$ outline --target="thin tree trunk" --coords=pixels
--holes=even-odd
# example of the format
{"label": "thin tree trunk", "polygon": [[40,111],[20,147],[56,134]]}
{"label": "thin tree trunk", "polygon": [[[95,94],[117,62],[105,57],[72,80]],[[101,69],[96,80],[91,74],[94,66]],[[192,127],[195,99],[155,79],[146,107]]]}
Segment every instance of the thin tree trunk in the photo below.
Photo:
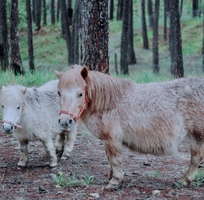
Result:
{"label": "thin tree trunk", "polygon": [[83,0],[82,3],[82,17],[81,32],[82,54],[82,58],[81,60],[83,65],[87,66],[90,70],[99,71],[106,73],[109,73],[109,57],[108,48],[109,34],[109,30],[108,1],[100,0],[96,1],[90,0]]}
{"label": "thin tree trunk", "polygon": [[7,0],[1,0],[0,7],[0,55],[1,69],[4,71],[8,69],[9,65],[9,58],[8,54],[9,50],[8,37],[8,33],[7,18],[6,1]]}
{"label": "thin tree trunk", "polygon": [[123,74],[129,74],[129,70],[128,65],[129,65],[129,61],[128,56],[129,58],[128,46],[128,42],[126,41],[130,40],[128,38],[128,33],[127,35],[129,28],[128,20],[129,14],[129,1],[124,1],[123,8],[123,19],[122,28],[121,45],[121,51],[120,66],[120,70],[122,73]]}
{"label": "thin tree trunk", "polygon": [[47,25],[47,15],[46,4],[46,0],[43,0],[43,25]]}
{"label": "thin tree trunk", "polygon": [[55,24],[55,0],[50,0],[50,7],[51,19],[51,23],[52,25]]}
{"label": "thin tree trunk", "polygon": [[36,7],[35,8],[36,15],[35,13],[36,18],[36,22],[35,20],[36,24],[36,29],[38,32],[41,28],[41,10],[42,4],[41,0],[35,0],[36,1],[35,4]]}
{"label": "thin tree trunk", "polygon": [[11,22],[10,31],[10,35],[11,53],[11,69],[13,69],[15,74],[16,75],[20,74],[24,74],[25,72],[23,68],[22,59],[21,61],[20,51],[18,33],[18,0],[11,0],[11,9],[10,24]]}
{"label": "thin tree trunk", "polygon": [[142,18],[142,29],[143,43],[143,47],[144,49],[148,49],[149,48],[149,44],[147,34],[146,20],[145,15],[145,0],[141,0],[141,6],[142,14],[141,12]]}
{"label": "thin tree trunk", "polygon": [[149,21],[149,25],[152,29],[154,23],[153,10],[152,4],[152,0],[148,0],[148,15]]}
{"label": "thin tree trunk", "polygon": [[192,0],[192,11],[193,17],[197,17],[198,15],[199,5],[198,7],[199,3],[198,0]]}
{"label": "thin tree trunk", "polygon": [[33,43],[33,39],[32,24],[31,9],[30,0],[26,0],[26,6],[27,18],[28,32],[27,30],[28,38],[28,53],[29,57],[28,55],[29,59],[29,69],[31,72],[32,74],[35,70],[34,63],[34,58]]}
{"label": "thin tree trunk", "polygon": [[76,0],[75,4],[74,13],[72,21],[72,37],[71,44],[72,42],[71,49],[72,47],[71,53],[71,57],[70,55],[71,60],[70,63],[73,64],[78,64],[79,62],[79,31],[80,25],[79,25],[81,17],[80,18],[81,12],[81,0]]}
{"label": "thin tree trunk", "polygon": [[65,0],[61,0],[61,6],[62,20],[63,26],[62,24],[63,29],[65,32],[66,42],[67,46],[68,58],[68,64],[70,64],[70,59],[71,61],[70,55],[71,57],[70,53],[71,55],[70,51],[71,53],[71,35],[69,27],[67,13],[66,8],[66,4]]}
{"label": "thin tree trunk", "polygon": [[123,1],[126,1],[124,0],[118,0],[117,11],[117,19],[118,21],[122,19],[123,13]]}
{"label": "thin tree trunk", "polygon": [[114,0],[110,0],[110,20],[113,20],[114,14]]}
{"label": "thin tree trunk", "polygon": [[170,22],[172,34],[171,32],[172,39],[171,37],[171,71],[172,71],[174,76],[177,77],[183,77],[184,75],[183,63],[182,50],[182,43],[180,26],[180,22],[179,7],[179,2],[176,0],[172,0],[171,3],[171,19],[170,17],[171,22]]}
{"label": "thin tree trunk", "polygon": [[158,30],[159,16],[159,12],[160,0],[155,0],[155,3],[154,18],[153,35],[153,73],[158,74],[159,72],[159,59],[158,42]]}
{"label": "thin tree trunk", "polygon": [[167,1],[169,0],[164,0],[164,39],[166,42],[167,38]]}

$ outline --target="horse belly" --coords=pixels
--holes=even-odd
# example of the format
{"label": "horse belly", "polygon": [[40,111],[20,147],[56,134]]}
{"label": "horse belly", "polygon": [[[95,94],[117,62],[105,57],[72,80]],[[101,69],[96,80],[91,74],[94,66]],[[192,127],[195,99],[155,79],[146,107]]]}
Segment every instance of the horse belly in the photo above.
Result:
{"label": "horse belly", "polygon": [[158,123],[155,127],[155,124],[148,122],[147,118],[144,124],[144,122],[139,123],[135,122],[131,124],[128,125],[129,128],[124,131],[123,144],[129,148],[134,151],[137,151],[143,153],[147,153],[155,155],[173,155],[177,153],[179,144],[183,141],[187,133],[183,125],[183,121],[180,117],[176,119],[165,123]]}

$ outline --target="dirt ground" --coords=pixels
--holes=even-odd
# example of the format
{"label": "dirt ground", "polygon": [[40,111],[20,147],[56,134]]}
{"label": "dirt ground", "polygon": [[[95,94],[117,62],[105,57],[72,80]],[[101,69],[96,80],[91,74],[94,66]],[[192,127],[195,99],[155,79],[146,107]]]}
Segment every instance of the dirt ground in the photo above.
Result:
{"label": "dirt ground", "polygon": [[[204,199],[204,184],[200,181],[195,181],[188,187],[183,187],[175,184],[180,180],[188,165],[190,157],[188,140],[186,139],[180,147],[178,155],[170,157],[155,157],[151,155],[143,155],[138,153],[134,153],[124,147],[123,154],[123,164],[125,173],[123,187],[116,191],[104,190],[104,187],[108,182],[107,176],[109,171],[109,165],[107,160],[102,142],[90,135],[80,131],[77,137],[72,155],[68,160],[63,161],[59,160],[57,168],[50,168],[48,165],[48,159],[41,142],[31,142],[29,148],[29,162],[27,168],[19,168],[17,165],[20,155],[18,144],[17,140],[13,137],[0,133],[0,200],[31,200],[35,199],[46,200],[84,200],[95,200],[93,199],[109,200],[160,199],[177,199],[181,200],[196,199]],[[86,180],[86,184],[81,180]]]}

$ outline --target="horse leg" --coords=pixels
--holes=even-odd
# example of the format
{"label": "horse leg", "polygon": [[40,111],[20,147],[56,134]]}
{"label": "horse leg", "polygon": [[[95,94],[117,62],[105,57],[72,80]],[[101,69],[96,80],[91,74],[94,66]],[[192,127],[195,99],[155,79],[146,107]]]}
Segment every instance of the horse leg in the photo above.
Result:
{"label": "horse leg", "polygon": [[52,138],[50,138],[45,141],[43,141],[44,146],[46,151],[49,156],[49,166],[52,167],[56,167],[57,165],[57,157],[56,155],[54,143],[53,144]]}
{"label": "horse leg", "polygon": [[20,147],[21,155],[20,159],[18,163],[18,166],[24,167],[27,166],[28,156],[28,141],[26,140],[22,140],[18,141],[20,142]]}
{"label": "horse leg", "polygon": [[122,185],[123,179],[122,159],[122,143],[114,139],[114,141],[111,139],[107,140],[109,141],[105,141],[104,145],[105,147],[107,156],[110,163],[110,171],[108,176],[109,180],[109,184],[106,187],[106,189],[117,189]]}
{"label": "horse leg", "polygon": [[64,150],[65,136],[65,132],[63,132],[57,135],[56,146],[56,152],[62,154],[63,150]]}
{"label": "horse leg", "polygon": [[65,140],[63,153],[61,157],[61,160],[65,160],[70,157],[70,155],[73,149],[75,140],[76,140],[77,131],[76,128],[77,130],[76,126],[75,126],[72,131],[66,134],[66,138]]}
{"label": "horse leg", "polygon": [[203,159],[204,151],[204,138],[198,137],[196,137],[192,135],[189,136],[190,140],[191,155],[191,159],[189,167],[186,173],[185,172],[184,181],[184,185],[186,185],[190,184],[191,181],[195,178],[198,166],[202,160]]}

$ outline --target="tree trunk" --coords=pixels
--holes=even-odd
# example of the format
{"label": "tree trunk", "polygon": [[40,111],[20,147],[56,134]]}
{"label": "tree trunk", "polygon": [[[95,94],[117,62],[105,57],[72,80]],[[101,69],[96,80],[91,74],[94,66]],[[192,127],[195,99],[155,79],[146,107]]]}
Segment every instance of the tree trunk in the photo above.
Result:
{"label": "tree trunk", "polygon": [[80,23],[79,25],[80,21],[81,9],[80,4],[81,6],[81,0],[76,0],[75,5],[73,18],[72,25],[72,32],[71,49],[71,57],[70,55],[71,60],[70,63],[73,64],[78,64],[79,62],[79,33]]}
{"label": "tree trunk", "polygon": [[152,1],[153,0],[148,0],[148,11],[149,25],[152,29],[153,27],[154,21],[153,14]]}
{"label": "tree trunk", "polygon": [[81,57],[82,65],[88,66],[87,67],[91,70],[100,71],[105,73],[109,73],[109,55],[108,51],[109,31],[109,26],[108,5],[108,1],[100,0],[96,1],[90,0],[83,0],[81,4],[82,4],[82,16],[81,14],[82,20],[81,29],[82,53]]}
{"label": "tree trunk", "polygon": [[159,72],[159,60],[158,43],[158,28],[159,18],[159,14],[160,0],[155,0],[155,4],[154,17],[153,34],[153,73],[158,74]]}
{"label": "tree trunk", "polygon": [[164,39],[166,42],[167,38],[167,1],[169,0],[164,0]]}
{"label": "tree trunk", "polygon": [[35,7],[36,15],[35,13],[36,19],[35,23],[36,21],[36,29],[38,32],[41,28],[41,10],[42,4],[41,0],[34,0],[37,1],[35,3]]}
{"label": "tree trunk", "polygon": [[8,54],[9,50],[8,37],[8,33],[7,18],[6,1],[7,0],[1,0],[0,3],[0,56],[1,68],[4,72],[5,71],[8,69],[9,65],[9,58]]}
{"label": "tree trunk", "polygon": [[57,0],[57,21],[59,21],[60,17],[60,0]]}
{"label": "tree trunk", "polygon": [[204,6],[203,8],[203,45],[202,50],[203,60],[203,64],[202,62],[203,66],[202,69],[204,74]]}
{"label": "tree trunk", "polygon": [[117,20],[121,20],[123,15],[123,1],[126,1],[124,0],[118,0],[117,11]]}
{"label": "tree trunk", "polygon": [[51,20],[51,24],[54,25],[55,23],[55,0],[50,0],[50,10]]}
{"label": "tree trunk", "polygon": [[46,0],[43,0],[43,25],[47,25],[47,15],[46,4]]}
{"label": "tree trunk", "polygon": [[110,7],[109,5],[110,9],[110,20],[113,20],[114,14],[114,0],[110,0]]}
{"label": "tree trunk", "polygon": [[18,0],[11,0],[11,7],[10,24],[10,35],[11,53],[11,69],[13,69],[15,74],[16,75],[20,74],[24,74],[25,73],[23,67],[21,58],[20,53],[18,33]]}
{"label": "tree trunk", "polygon": [[128,29],[128,41],[129,45],[128,47],[129,55],[128,59],[129,57],[129,64],[136,64],[136,59],[133,43],[134,38],[133,31],[133,5],[132,0],[130,0],[129,4],[129,8],[127,9],[129,9],[128,22],[129,26],[128,27],[129,31]]}
{"label": "tree trunk", "polygon": [[35,70],[34,63],[34,58],[33,43],[33,39],[32,24],[31,9],[30,0],[26,0],[26,8],[27,16],[27,20],[28,32],[27,30],[28,38],[28,53],[29,57],[28,55],[29,59],[29,69],[31,72],[32,74]]}
{"label": "tree trunk", "polygon": [[68,0],[67,7],[67,12],[68,20],[68,24],[69,26],[72,25],[73,9],[72,8],[72,1],[70,0]]}
{"label": "tree trunk", "polygon": [[142,19],[142,29],[143,43],[143,47],[144,49],[148,49],[149,48],[149,44],[147,34],[146,20],[145,15],[145,0],[141,0],[141,7],[142,13],[141,11]]}
{"label": "tree trunk", "polygon": [[65,30],[65,35],[67,47],[68,57],[68,64],[70,64],[70,59],[71,61],[70,55],[71,57],[70,53],[71,55],[70,51],[71,53],[71,35],[68,22],[68,18],[66,8],[66,4],[65,0],[61,0],[61,5],[62,21],[62,25],[64,32]]}
{"label": "tree trunk", "polygon": [[179,7],[179,2],[176,0],[172,0],[171,3],[171,16],[170,20],[171,32],[171,70],[172,71],[174,76],[177,77],[183,77],[184,75],[183,63],[182,52],[182,43],[180,26],[180,22]]}
{"label": "tree trunk", "polygon": [[180,7],[180,17],[181,17],[183,9],[183,0],[181,0]]}
{"label": "tree trunk", "polygon": [[127,44],[128,37],[127,32],[128,34],[128,22],[127,24],[128,18],[128,11],[129,13],[128,7],[129,1],[124,1],[123,10],[123,21],[122,28],[121,45],[121,51],[120,66],[120,70],[122,73],[123,74],[127,74],[127,75],[129,74],[129,70],[128,66],[129,64],[129,60],[127,59],[128,57],[128,42]]}
{"label": "tree trunk", "polygon": [[192,11],[193,17],[197,17],[198,16],[199,8],[199,4],[198,0],[192,0]]}

